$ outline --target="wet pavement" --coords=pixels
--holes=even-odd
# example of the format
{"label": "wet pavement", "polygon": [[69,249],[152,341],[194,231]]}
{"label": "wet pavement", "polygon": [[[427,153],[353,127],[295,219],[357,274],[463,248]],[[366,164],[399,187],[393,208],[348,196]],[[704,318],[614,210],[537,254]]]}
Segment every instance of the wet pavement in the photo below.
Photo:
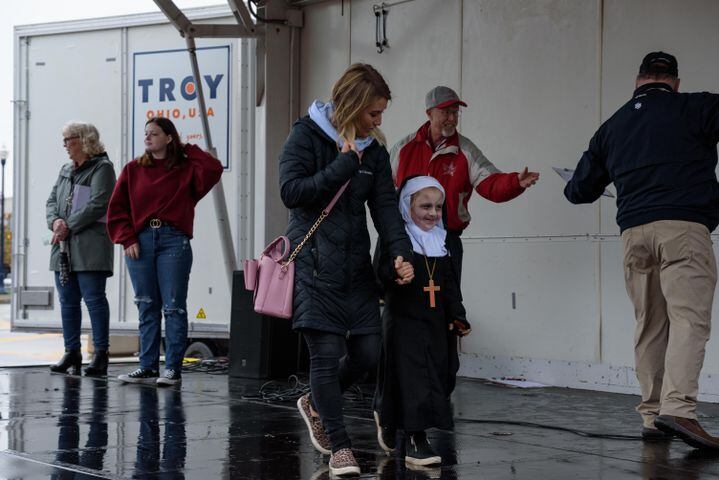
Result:
{"label": "wet pavement", "polygon": [[[330,479],[325,458],[314,450],[292,400],[265,402],[256,396],[262,382],[194,372],[185,373],[183,386],[157,390],[154,386],[124,385],[112,378],[134,367],[113,364],[109,380],[51,374],[43,367],[0,369],[0,479],[233,479]],[[431,441],[444,459],[441,468],[417,471],[406,468],[402,459],[383,454],[377,445],[374,424],[370,421],[369,400],[353,396],[346,408],[347,422],[364,478],[397,479],[683,479],[719,478],[719,456],[702,454],[680,442],[649,444],[637,440],[640,418],[632,409],[638,397],[554,388],[525,390],[492,385],[476,380],[460,380],[454,397],[455,433],[430,431]],[[525,422],[610,435],[627,435],[634,439],[593,438],[535,426],[487,422]],[[719,432],[719,405],[702,404],[699,419],[709,431]]]}
{"label": "wet pavement", "polygon": [[[32,333],[10,332],[10,303],[4,303],[8,298],[0,294],[0,366],[4,367],[15,366],[46,365],[55,361],[63,355],[64,349],[62,335],[58,334],[30,332]],[[87,336],[82,334],[82,344],[87,346]]]}

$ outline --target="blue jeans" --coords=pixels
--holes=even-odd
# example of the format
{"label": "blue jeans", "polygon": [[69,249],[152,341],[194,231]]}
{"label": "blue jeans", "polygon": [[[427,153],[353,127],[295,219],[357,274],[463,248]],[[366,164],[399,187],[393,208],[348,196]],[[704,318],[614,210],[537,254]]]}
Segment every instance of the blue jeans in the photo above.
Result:
{"label": "blue jeans", "polygon": [[310,357],[310,382],[312,405],[320,415],[323,426],[330,439],[333,452],[346,448],[351,448],[351,443],[343,421],[343,392],[367,372],[376,369],[379,357],[381,338],[380,334],[358,335],[347,338],[343,336],[315,330],[303,330],[302,333],[307,343]]}
{"label": "blue jeans", "polygon": [[189,237],[167,224],[157,229],[147,228],[138,235],[140,254],[138,259],[125,258],[135,293],[135,301],[139,311],[140,353],[140,367],[146,369],[159,370],[159,364],[161,333],[161,321],[163,314],[165,319],[165,368],[180,371],[187,342],[188,319],[186,302],[190,272],[193,258]]}
{"label": "blue jeans", "polygon": [[61,307],[62,326],[65,349],[80,350],[81,346],[80,340],[82,319],[81,300],[84,300],[90,316],[93,338],[93,345],[96,350],[107,350],[109,346],[109,306],[105,292],[107,273],[95,271],[79,271],[70,273],[68,281],[65,286],[60,285],[59,278],[59,272],[55,272],[55,280]]}

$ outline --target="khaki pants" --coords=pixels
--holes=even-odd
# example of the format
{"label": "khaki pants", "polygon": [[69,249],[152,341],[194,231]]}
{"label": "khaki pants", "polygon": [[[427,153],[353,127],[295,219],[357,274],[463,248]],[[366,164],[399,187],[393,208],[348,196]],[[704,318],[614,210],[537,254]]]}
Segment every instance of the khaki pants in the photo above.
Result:
{"label": "khaki pants", "polygon": [[636,410],[643,416],[644,427],[653,427],[653,419],[660,414],[696,419],[695,413],[698,390],[698,380],[705,354],[705,345],[710,336],[711,312],[717,276],[716,262],[708,229],[699,223],[672,220],[654,222],[628,229],[621,234],[624,247],[624,267],[627,292],[634,305],[637,323],[635,337],[635,356],[636,372],[643,398]]}

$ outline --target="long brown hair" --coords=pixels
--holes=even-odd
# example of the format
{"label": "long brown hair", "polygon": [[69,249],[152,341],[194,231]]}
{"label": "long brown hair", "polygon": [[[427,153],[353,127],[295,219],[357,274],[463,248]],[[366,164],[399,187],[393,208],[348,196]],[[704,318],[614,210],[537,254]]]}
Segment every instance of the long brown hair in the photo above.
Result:
{"label": "long brown hair", "polygon": [[[334,84],[331,93],[334,110],[332,121],[341,137],[351,142],[355,140],[357,132],[357,120],[360,114],[375,101],[381,98],[391,101],[391,92],[386,82],[382,76],[375,68],[368,64],[357,63],[350,66]],[[378,129],[373,129],[370,135],[386,146],[386,140],[382,132]]]}
{"label": "long brown hair", "polygon": [[[187,158],[183,152],[183,146],[179,139],[179,135],[172,121],[163,117],[154,117],[146,122],[145,127],[152,123],[156,124],[165,134],[171,137],[171,141],[167,146],[165,161],[165,167],[169,170],[181,166]],[[154,165],[154,158],[150,152],[145,151],[137,160],[138,164],[142,166],[150,166]]]}

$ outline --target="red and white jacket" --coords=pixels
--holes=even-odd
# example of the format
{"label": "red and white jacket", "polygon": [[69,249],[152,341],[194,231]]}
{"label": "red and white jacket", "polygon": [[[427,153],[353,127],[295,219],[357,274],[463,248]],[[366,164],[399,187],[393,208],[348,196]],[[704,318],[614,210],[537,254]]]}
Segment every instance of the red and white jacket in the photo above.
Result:
{"label": "red and white jacket", "polygon": [[390,159],[394,181],[398,188],[407,177],[418,175],[427,175],[436,178],[445,189],[447,218],[445,220],[448,231],[462,231],[467,227],[471,219],[467,206],[474,188],[483,197],[494,202],[506,202],[520,195],[525,189],[520,186],[517,173],[503,173],[488,160],[477,146],[468,139],[458,133],[444,140],[433,149],[428,121],[414,133],[407,136],[394,145],[390,153]]}

